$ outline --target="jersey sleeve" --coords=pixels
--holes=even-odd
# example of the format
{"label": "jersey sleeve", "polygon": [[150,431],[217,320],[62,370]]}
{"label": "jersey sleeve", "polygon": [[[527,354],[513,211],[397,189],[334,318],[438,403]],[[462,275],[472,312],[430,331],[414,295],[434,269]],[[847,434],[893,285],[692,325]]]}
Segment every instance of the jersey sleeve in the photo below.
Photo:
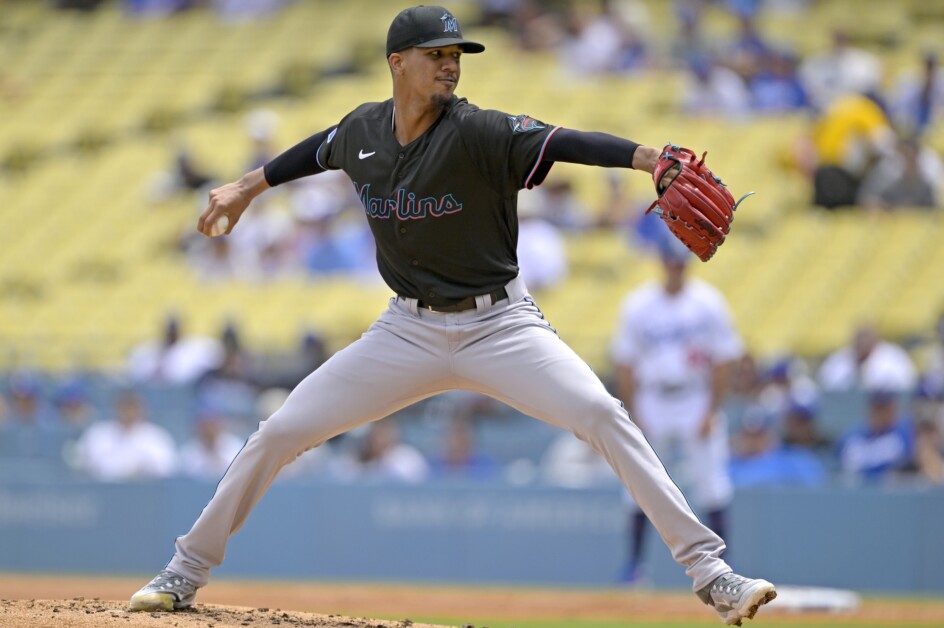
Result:
{"label": "jersey sleeve", "polygon": [[315,157],[317,165],[325,170],[336,170],[341,168],[341,165],[335,162],[332,158],[335,150],[342,142],[335,142],[344,122],[343,121],[333,128],[328,135],[315,152]]}
{"label": "jersey sleeve", "polygon": [[475,110],[461,116],[458,122],[461,138],[472,159],[479,167],[483,176],[502,194],[509,195],[523,188],[530,188],[543,182],[553,163],[543,160],[548,140],[558,129],[524,114],[512,115],[493,110]]}
{"label": "jersey sleeve", "polygon": [[267,183],[273,187],[304,177],[320,173],[326,170],[317,163],[316,153],[325,140],[336,127],[334,127],[315,134],[282,153],[264,165],[263,172]]}
{"label": "jersey sleeve", "polygon": [[337,170],[346,168],[343,157],[350,154],[350,148],[358,140],[352,136],[362,133],[358,120],[363,118],[364,113],[370,110],[375,104],[367,102],[348,114],[333,128],[318,148],[315,154],[317,165],[325,170]]}

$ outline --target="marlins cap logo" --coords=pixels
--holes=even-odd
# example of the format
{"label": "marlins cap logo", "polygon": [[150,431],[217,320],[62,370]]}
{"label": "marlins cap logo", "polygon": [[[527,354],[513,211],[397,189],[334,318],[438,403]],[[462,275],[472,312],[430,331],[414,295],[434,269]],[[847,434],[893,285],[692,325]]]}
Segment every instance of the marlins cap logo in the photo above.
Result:
{"label": "marlins cap logo", "polygon": [[443,23],[443,33],[459,33],[459,28],[457,19],[447,11],[444,13],[440,19]]}

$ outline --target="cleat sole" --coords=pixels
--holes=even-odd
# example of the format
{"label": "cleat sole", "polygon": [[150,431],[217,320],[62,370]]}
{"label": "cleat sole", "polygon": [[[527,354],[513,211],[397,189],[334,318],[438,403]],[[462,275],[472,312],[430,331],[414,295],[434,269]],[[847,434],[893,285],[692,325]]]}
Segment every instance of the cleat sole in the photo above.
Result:
{"label": "cleat sole", "polygon": [[171,612],[175,610],[175,600],[173,595],[165,593],[148,593],[134,596],[131,600],[130,605],[132,611],[158,611]]}
{"label": "cleat sole", "polygon": [[776,590],[770,590],[765,592],[764,597],[751,606],[750,607],[746,616],[749,619],[753,619],[759,608],[776,598],[777,594]]}

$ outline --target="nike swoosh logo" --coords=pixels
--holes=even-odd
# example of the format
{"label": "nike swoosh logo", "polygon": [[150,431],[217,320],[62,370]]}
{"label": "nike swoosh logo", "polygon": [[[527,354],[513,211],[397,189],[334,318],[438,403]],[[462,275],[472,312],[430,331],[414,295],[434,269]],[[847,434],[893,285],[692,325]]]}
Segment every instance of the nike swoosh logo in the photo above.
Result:
{"label": "nike swoosh logo", "polygon": [[360,149],[358,156],[361,160],[365,159],[375,154],[377,152],[376,151],[368,153],[364,153],[364,151]]}

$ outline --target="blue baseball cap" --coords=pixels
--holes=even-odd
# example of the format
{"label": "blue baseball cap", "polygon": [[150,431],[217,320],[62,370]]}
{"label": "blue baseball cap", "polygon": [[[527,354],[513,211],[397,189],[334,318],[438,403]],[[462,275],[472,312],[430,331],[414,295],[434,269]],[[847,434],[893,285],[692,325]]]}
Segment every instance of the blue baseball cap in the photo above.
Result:
{"label": "blue baseball cap", "polygon": [[936,400],[934,401],[944,400],[944,381],[940,381],[927,375],[920,378],[914,392],[914,396],[919,399]]}
{"label": "blue baseball cap", "polygon": [[669,235],[663,237],[659,245],[659,254],[663,262],[683,264],[688,262],[692,257],[692,252],[679,240],[669,233]]}
{"label": "blue baseball cap", "polygon": [[868,392],[868,398],[870,403],[877,405],[886,405],[894,403],[897,399],[899,395],[898,391],[886,388],[874,388]]}
{"label": "blue baseball cap", "polygon": [[809,401],[797,399],[791,399],[788,404],[787,411],[790,416],[807,420],[814,420],[816,417],[816,407],[815,403]]}

